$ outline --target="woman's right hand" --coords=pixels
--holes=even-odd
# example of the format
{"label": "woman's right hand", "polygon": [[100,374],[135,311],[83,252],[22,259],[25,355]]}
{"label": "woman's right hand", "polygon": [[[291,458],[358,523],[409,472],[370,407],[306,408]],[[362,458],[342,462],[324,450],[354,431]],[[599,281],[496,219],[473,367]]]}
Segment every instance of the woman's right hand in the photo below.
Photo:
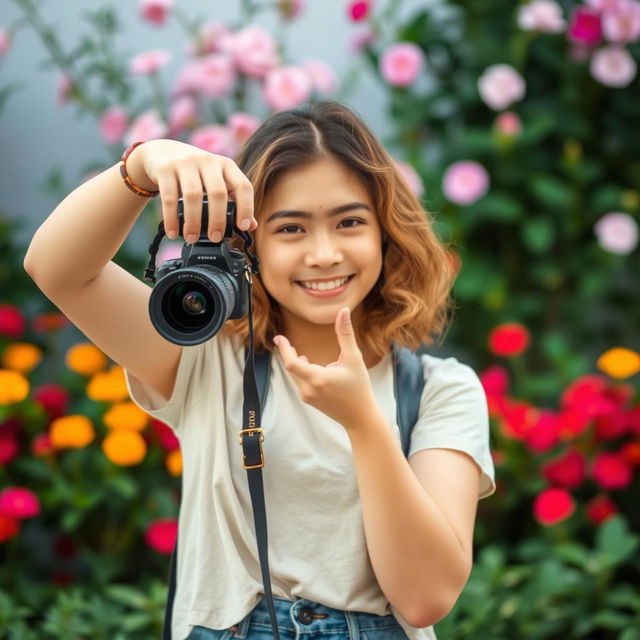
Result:
{"label": "woman's right hand", "polygon": [[198,239],[201,227],[201,215],[203,195],[208,196],[208,226],[207,235],[212,242],[220,242],[225,230],[228,199],[236,202],[236,224],[241,230],[253,231],[258,225],[253,209],[253,187],[248,179],[232,159],[208,152],[198,147],[171,139],[154,139],[136,147],[127,159],[127,169],[132,180],[142,188],[151,181],[160,192],[165,232],[170,239],[178,237],[179,225],[177,208],[179,196],[183,197],[184,219],[183,234],[185,241],[192,243]]}

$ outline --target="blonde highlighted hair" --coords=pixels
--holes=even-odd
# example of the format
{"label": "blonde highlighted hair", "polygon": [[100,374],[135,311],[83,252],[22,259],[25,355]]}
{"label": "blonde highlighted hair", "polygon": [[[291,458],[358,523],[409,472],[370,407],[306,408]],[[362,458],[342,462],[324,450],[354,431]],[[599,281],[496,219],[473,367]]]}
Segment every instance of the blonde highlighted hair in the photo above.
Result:
{"label": "blonde highlighted hair", "polygon": [[[434,232],[431,214],[425,210],[399,173],[392,158],[360,118],[344,105],[330,101],[319,101],[291,110],[278,112],[265,121],[244,145],[235,162],[252,183],[254,190],[254,211],[259,222],[266,196],[278,178],[291,168],[298,168],[327,156],[334,158],[356,173],[374,203],[383,238],[383,266],[379,281],[364,299],[361,320],[355,328],[359,344],[382,357],[394,343],[414,350],[421,346],[432,344],[446,329],[452,304],[450,293],[456,275],[452,255]],[[272,338],[283,331],[282,318],[278,303],[267,292],[258,274],[253,280],[253,311],[255,348],[273,350]],[[222,332],[241,335],[248,345],[248,318],[227,321]]]}

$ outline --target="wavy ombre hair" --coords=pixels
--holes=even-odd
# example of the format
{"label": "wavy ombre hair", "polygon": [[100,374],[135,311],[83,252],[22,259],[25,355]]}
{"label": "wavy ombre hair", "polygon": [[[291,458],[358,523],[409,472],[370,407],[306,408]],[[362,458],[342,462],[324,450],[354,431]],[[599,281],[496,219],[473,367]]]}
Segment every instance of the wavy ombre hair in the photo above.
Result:
{"label": "wavy ombre hair", "polygon": [[[456,275],[452,255],[435,234],[432,217],[422,206],[398,171],[392,158],[360,118],[342,104],[330,101],[319,101],[291,110],[278,112],[265,121],[244,145],[235,161],[254,187],[254,213],[260,222],[266,196],[279,178],[290,169],[299,168],[329,155],[356,173],[373,202],[382,233],[383,266],[379,280],[362,302],[363,310],[355,330],[361,349],[366,345],[379,357],[387,353],[393,343],[415,350],[422,345],[432,344],[435,337],[442,336],[448,322],[451,303],[450,292]],[[272,337],[283,332],[282,317],[278,304],[266,290],[258,274],[253,280],[254,339],[256,351],[273,349]],[[227,321],[223,332],[241,335],[248,345],[248,318]]]}

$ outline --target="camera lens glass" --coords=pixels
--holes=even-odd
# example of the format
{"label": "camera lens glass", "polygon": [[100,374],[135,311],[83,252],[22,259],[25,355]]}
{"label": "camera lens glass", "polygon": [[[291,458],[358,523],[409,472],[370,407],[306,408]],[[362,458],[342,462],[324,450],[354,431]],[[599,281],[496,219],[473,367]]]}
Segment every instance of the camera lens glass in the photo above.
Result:
{"label": "camera lens glass", "polygon": [[186,283],[179,283],[171,290],[165,298],[165,308],[169,321],[178,328],[187,331],[202,328],[211,318],[211,314],[214,307],[212,296],[203,285],[193,281]]}

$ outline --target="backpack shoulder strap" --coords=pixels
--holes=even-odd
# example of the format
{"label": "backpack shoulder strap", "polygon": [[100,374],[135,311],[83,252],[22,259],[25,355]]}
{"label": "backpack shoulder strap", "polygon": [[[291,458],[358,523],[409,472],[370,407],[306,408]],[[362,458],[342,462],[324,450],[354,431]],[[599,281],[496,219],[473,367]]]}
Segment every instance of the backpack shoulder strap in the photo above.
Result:
{"label": "backpack shoulder strap", "polygon": [[411,432],[419,416],[419,409],[424,383],[422,364],[420,356],[405,347],[401,348],[393,343],[394,391],[397,407],[397,419],[401,436],[403,451],[406,458],[409,454]]}

